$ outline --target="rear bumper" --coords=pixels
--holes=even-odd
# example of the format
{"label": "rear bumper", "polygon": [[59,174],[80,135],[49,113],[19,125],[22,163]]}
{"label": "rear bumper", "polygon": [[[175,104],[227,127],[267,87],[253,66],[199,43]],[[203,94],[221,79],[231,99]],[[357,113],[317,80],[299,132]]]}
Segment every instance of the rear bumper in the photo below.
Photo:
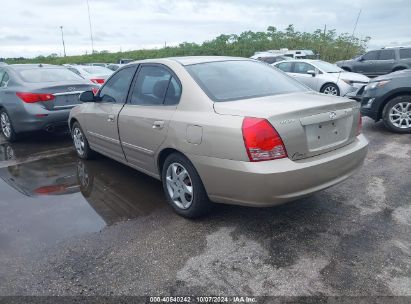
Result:
{"label": "rear bumper", "polygon": [[336,184],[344,180],[354,173],[362,164],[366,156],[368,146],[368,142],[362,134],[352,143],[339,149],[321,155],[298,161],[292,161],[288,158],[257,163],[220,159],[209,157],[189,155],[189,157],[198,171],[211,200],[215,202],[260,207],[272,206],[277,205],[303,197]]}
{"label": "rear bumper", "polygon": [[49,131],[54,131],[54,129],[68,129],[68,120],[70,109],[65,110],[61,110],[51,111],[44,110],[40,112],[36,113],[32,113],[28,112],[23,115],[20,115],[14,125],[16,132],[27,132],[44,130]]}

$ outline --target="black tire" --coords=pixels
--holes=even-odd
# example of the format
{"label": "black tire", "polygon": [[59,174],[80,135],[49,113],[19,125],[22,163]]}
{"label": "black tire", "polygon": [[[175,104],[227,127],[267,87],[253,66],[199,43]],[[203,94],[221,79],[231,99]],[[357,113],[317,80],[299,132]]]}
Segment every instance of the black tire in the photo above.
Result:
{"label": "black tire", "polygon": [[[73,139],[74,147],[75,145],[77,155],[82,159],[90,159],[94,157],[95,153],[90,147],[87,139],[79,123],[75,122],[72,127],[71,131],[71,135]],[[82,149],[82,150],[77,147],[76,144],[76,137],[81,135],[81,141],[83,142]]]}
{"label": "black tire", "polygon": [[[184,156],[178,153],[172,153],[165,160],[162,170],[162,180],[164,192],[168,202],[177,214],[187,218],[196,218],[204,215],[210,212],[212,208],[212,204],[209,199],[200,177],[191,162]],[[172,170],[170,166],[178,164],[182,166],[188,173],[188,177],[191,182],[192,191],[191,200],[191,204],[187,208],[183,208],[174,201],[178,201],[182,202],[180,198],[172,199],[168,186],[167,181],[167,173],[169,169]]]}
{"label": "black tire", "polygon": [[[331,83],[327,83],[321,88],[320,92],[329,95],[336,96],[340,96],[340,91],[337,85]],[[331,91],[331,90],[336,92],[336,94],[333,94],[327,93],[325,92]]]}
{"label": "black tire", "polygon": [[[14,142],[18,140],[18,135],[15,131],[14,126],[13,128],[13,123],[10,117],[5,109],[1,109],[0,112],[0,119],[2,119],[2,117],[4,114],[10,124],[10,130],[9,134],[7,134],[4,132],[2,127],[0,128],[1,132],[6,139],[6,140],[10,142]],[[1,123],[0,121],[0,125],[1,127]]]}
{"label": "black tire", "polygon": [[[398,127],[400,126],[394,124],[394,122],[390,118],[390,114],[397,105],[398,108],[399,104],[409,104],[408,107],[409,111],[405,114],[407,118],[407,120],[409,116],[409,121],[411,121],[411,95],[405,95],[401,96],[398,96],[390,100],[385,106],[383,110],[382,117],[384,123],[387,128],[393,132],[405,134],[407,133],[411,133],[411,126],[406,128],[404,123],[404,127]],[[398,117],[402,117],[399,114]],[[391,116],[395,118],[396,116]]]}

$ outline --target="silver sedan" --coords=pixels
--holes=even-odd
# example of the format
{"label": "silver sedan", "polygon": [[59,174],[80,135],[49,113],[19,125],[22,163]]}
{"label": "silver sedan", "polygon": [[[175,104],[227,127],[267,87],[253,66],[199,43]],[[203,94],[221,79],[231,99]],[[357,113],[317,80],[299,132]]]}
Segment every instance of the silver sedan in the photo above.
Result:
{"label": "silver sedan", "polygon": [[348,72],[340,68],[336,65],[320,60],[290,60],[276,63],[275,62],[274,66],[280,69],[315,91],[330,95],[343,96],[357,91],[366,85],[369,81],[369,77],[356,73]]}
{"label": "silver sedan", "polygon": [[75,73],[83,78],[92,82],[93,83],[101,85],[102,84],[110,77],[113,72],[112,70],[105,67],[99,66],[92,66],[72,65],[67,65],[66,68]]}

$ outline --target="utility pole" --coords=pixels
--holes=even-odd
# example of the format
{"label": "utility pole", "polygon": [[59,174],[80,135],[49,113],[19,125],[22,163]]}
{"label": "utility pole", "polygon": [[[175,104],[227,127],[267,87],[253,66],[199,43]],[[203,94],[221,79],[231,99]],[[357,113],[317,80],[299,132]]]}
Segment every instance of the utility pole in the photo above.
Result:
{"label": "utility pole", "polygon": [[62,39],[63,49],[64,57],[66,57],[66,52],[64,38],[63,30],[63,26],[60,26]]}
{"label": "utility pole", "polygon": [[88,12],[89,25],[90,33],[91,44],[92,54],[94,53],[94,44],[92,30],[91,18],[90,13],[90,9],[89,2],[90,1],[86,0],[87,4]]}

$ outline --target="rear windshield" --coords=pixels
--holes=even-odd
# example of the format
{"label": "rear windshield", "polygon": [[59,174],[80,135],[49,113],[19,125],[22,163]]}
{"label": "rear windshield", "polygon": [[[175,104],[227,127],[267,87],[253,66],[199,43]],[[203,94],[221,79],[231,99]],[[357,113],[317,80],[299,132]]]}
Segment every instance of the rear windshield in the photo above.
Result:
{"label": "rear windshield", "polygon": [[65,68],[37,68],[33,69],[21,70],[17,71],[19,75],[25,82],[34,83],[48,82],[71,81],[80,81],[78,80],[84,81],[84,79],[69,70]]}
{"label": "rear windshield", "polygon": [[104,67],[98,66],[92,66],[88,67],[84,67],[83,70],[90,74],[99,75],[111,74],[112,72],[111,70]]}
{"label": "rear windshield", "polygon": [[282,72],[264,63],[253,61],[238,60],[234,61],[230,61],[210,62],[185,66],[187,70],[209,97],[214,101],[219,102],[267,96],[288,93],[306,91],[307,88]]}

